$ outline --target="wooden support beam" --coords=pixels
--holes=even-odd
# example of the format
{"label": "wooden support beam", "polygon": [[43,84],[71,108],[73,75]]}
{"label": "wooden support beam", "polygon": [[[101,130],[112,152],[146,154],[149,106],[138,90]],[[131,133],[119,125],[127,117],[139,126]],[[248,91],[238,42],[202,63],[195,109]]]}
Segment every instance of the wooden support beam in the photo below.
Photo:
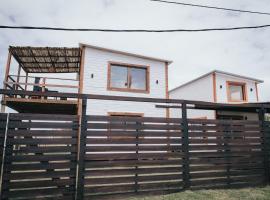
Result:
{"label": "wooden support beam", "polygon": [[263,143],[264,159],[265,177],[265,184],[269,184],[270,182],[270,173],[269,156],[269,141],[268,143],[269,137],[269,132],[266,127],[265,122],[265,116],[266,112],[264,108],[262,107],[263,108],[259,109],[258,116],[261,123],[261,127],[263,134]]}
{"label": "wooden support beam", "polygon": [[25,82],[25,90],[27,90],[28,78],[28,73],[26,71]]}
{"label": "wooden support beam", "polygon": [[82,200],[84,197],[84,176],[85,166],[84,161],[86,144],[87,126],[86,110],[87,108],[87,99],[85,98],[83,99],[82,100],[82,110],[80,118],[80,125],[79,134],[78,139],[79,137],[78,152],[78,164],[77,169],[76,192],[76,200]]}
{"label": "wooden support beam", "polygon": [[[84,70],[85,54],[85,47],[84,45],[81,49],[81,62],[80,66],[79,79],[79,90],[78,88],[79,94],[81,94],[83,93],[83,84],[84,74]],[[82,100],[80,99],[78,99],[78,115],[80,115],[82,111]]]}
{"label": "wooden support beam", "polygon": [[[12,56],[11,52],[9,51],[7,60],[6,64],[6,68],[4,81],[6,82],[8,79],[10,68]],[[1,108],[1,112],[4,113],[5,111],[5,96],[3,93],[2,97]],[[7,87],[5,83],[3,85],[5,90],[6,88],[7,90]]]}
{"label": "wooden support beam", "polygon": [[183,139],[182,150],[184,154],[183,165],[183,173],[184,189],[186,189],[190,188],[190,177],[189,160],[189,135],[188,128],[187,111],[186,103],[182,103],[182,123]]}

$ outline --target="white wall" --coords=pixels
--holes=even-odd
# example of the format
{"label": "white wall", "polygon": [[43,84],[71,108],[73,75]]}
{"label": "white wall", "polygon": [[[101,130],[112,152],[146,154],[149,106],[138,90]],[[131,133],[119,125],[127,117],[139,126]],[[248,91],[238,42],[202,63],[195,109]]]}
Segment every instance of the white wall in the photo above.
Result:
{"label": "white wall", "polygon": [[[239,77],[230,76],[223,74],[216,73],[216,81],[217,87],[216,85],[217,91],[217,102],[222,103],[228,103],[227,94],[227,90],[226,81],[242,82],[246,83],[247,89],[247,98],[248,102],[257,102],[256,90],[256,86],[254,81],[245,79],[237,78]],[[251,87],[253,91],[252,92],[250,91]],[[222,88],[219,87],[222,86]]]}
{"label": "white wall", "polygon": [[[184,86],[181,87],[174,90],[170,91],[170,98],[173,99],[178,99],[193,100],[202,101],[213,102],[213,82],[212,75],[207,75],[209,76],[204,77]],[[202,118],[200,117],[214,118],[215,116],[215,112],[213,111],[197,110],[188,110],[187,114],[189,118]],[[174,109],[170,109],[170,117],[180,117],[181,115],[181,109],[177,109],[173,108]]]}
{"label": "white wall", "polygon": [[[120,96],[142,97],[161,98],[166,98],[165,67],[165,63],[146,59],[139,58],[134,56],[129,56],[121,54],[104,51],[86,47],[85,55],[84,74],[84,81],[83,92],[87,94],[115,95]],[[119,62],[123,63],[143,65],[149,65],[150,67],[149,79],[150,87],[150,94],[142,93],[123,92],[117,91],[107,91],[108,62],[110,61]],[[121,112],[144,113],[144,116],[148,116],[165,117],[166,115],[165,109],[159,108],[155,108],[155,103],[131,102],[110,101],[92,100],[88,100],[87,110],[87,114],[98,115],[106,115],[110,112]],[[91,78],[91,74],[93,74],[95,78]],[[158,84],[156,84],[156,80],[158,80]]]}
{"label": "white wall", "polygon": [[[170,98],[192,100],[214,102],[213,91],[213,79],[212,74],[202,78],[170,92]],[[216,87],[217,103],[228,103],[227,92],[227,88],[226,81],[242,82],[246,83],[247,94],[247,98],[248,102],[257,102],[256,85],[254,81],[233,76],[231,76],[219,73],[216,73]],[[209,119],[215,119],[215,111],[195,110],[188,110],[188,118],[199,118],[206,117]],[[224,112],[219,112],[225,115],[232,115],[230,114],[242,115],[246,117],[250,120],[257,120],[258,118],[257,114],[250,113]],[[177,117],[181,116],[181,109],[170,109],[170,117]],[[252,91],[250,90],[252,87]],[[222,88],[219,87],[222,86]]]}

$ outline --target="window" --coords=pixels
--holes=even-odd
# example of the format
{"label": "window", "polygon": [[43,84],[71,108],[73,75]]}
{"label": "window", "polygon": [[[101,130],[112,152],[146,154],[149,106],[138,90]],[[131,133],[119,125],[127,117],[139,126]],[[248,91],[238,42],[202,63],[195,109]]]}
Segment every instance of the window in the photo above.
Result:
{"label": "window", "polygon": [[149,82],[148,71],[149,67],[147,66],[140,66],[127,64],[109,63],[108,74],[108,89],[111,90],[123,91],[138,92],[148,92],[149,90],[149,85],[148,80]]}
{"label": "window", "polygon": [[[124,135],[120,137],[115,136],[114,138],[129,138],[129,136],[126,136],[125,133],[134,133],[134,134],[139,131],[135,128],[137,124],[138,125],[141,125],[142,123],[138,121],[136,121],[136,118],[143,117],[143,114],[141,113],[109,113],[108,112],[109,116],[116,117],[120,117],[119,120],[113,121],[110,122],[111,127],[109,128],[109,132],[116,131],[123,134]],[[134,120],[132,119],[134,116]]]}
{"label": "window", "polygon": [[246,101],[246,87],[245,83],[231,82],[227,82],[228,97],[228,101],[231,102],[237,102]]}

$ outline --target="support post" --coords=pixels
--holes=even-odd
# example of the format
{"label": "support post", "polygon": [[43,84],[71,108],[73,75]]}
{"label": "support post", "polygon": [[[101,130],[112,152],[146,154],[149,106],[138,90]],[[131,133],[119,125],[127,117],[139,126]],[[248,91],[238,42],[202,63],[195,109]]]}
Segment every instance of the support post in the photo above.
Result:
{"label": "support post", "polygon": [[259,119],[261,126],[261,130],[263,134],[263,142],[264,160],[265,178],[265,184],[269,184],[270,182],[270,174],[269,157],[268,159],[269,155],[268,149],[269,149],[268,143],[269,145],[268,139],[269,141],[268,134],[268,133],[266,129],[265,120],[265,113],[266,113],[264,108],[262,107],[259,111]]}
{"label": "support post", "polygon": [[77,173],[76,192],[76,200],[82,200],[84,196],[84,173],[85,169],[84,160],[85,153],[86,139],[87,123],[86,114],[87,103],[87,99],[84,97],[82,100],[82,110],[80,118],[80,129],[78,139],[78,156]]}
{"label": "support post", "polygon": [[25,89],[27,92],[28,79],[28,72],[26,72],[25,83]]}
{"label": "support post", "polygon": [[[9,50],[8,57],[6,65],[6,70],[5,74],[4,83],[3,85],[5,90],[7,88],[6,85],[5,81],[6,83],[8,80],[8,79],[10,68],[12,55],[10,51]],[[2,94],[1,110],[1,113],[4,113],[5,111],[5,106],[6,108],[5,102],[6,104],[5,100],[5,96],[6,95]]]}
{"label": "support post", "polygon": [[183,158],[183,173],[184,189],[186,189],[190,188],[190,177],[189,160],[189,140],[188,127],[187,112],[187,108],[186,103],[182,103],[182,129],[183,135],[182,150],[184,155]]}

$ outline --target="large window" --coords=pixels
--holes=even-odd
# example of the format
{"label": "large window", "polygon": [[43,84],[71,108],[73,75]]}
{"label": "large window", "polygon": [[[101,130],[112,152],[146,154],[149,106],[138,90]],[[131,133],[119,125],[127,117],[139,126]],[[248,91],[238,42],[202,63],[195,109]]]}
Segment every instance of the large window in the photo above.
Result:
{"label": "large window", "polygon": [[245,83],[231,82],[227,82],[228,88],[227,86],[228,94],[228,98],[229,102],[239,102],[248,100],[246,98],[246,87]]}
{"label": "large window", "polygon": [[135,65],[125,64],[110,63],[109,66],[108,73],[108,89],[111,90],[125,91],[136,92],[148,92],[149,90],[149,86],[148,81],[149,83],[148,70],[149,70],[147,66],[139,66]]}

